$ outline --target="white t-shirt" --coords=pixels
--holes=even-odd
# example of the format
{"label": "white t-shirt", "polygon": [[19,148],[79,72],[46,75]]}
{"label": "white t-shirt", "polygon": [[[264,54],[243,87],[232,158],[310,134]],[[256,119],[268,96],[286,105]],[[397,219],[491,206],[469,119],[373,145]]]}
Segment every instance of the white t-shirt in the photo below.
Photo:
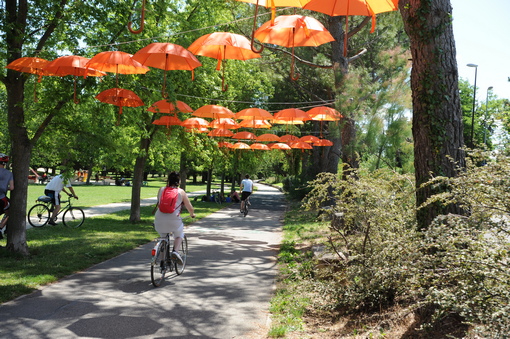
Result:
{"label": "white t-shirt", "polygon": [[56,194],[60,193],[64,187],[72,187],[72,186],[69,179],[66,184],[64,181],[62,175],[57,175],[46,185],[45,189],[48,190],[55,191]]}
{"label": "white t-shirt", "polygon": [[242,191],[251,192],[253,191],[253,183],[251,179],[243,179],[241,183],[242,188],[243,187]]}

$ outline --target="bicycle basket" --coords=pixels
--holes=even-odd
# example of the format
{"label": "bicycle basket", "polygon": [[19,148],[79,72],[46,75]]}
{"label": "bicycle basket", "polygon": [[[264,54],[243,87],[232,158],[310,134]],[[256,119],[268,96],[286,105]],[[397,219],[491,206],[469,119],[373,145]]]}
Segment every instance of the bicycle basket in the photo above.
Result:
{"label": "bicycle basket", "polygon": [[51,202],[51,197],[47,196],[39,196],[37,200],[38,201],[42,202],[47,203]]}

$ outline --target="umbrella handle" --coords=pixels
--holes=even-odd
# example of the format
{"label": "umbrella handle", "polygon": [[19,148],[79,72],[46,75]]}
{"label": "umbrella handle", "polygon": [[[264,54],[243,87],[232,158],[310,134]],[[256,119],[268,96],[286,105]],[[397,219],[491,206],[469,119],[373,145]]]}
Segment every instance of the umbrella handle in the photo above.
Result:
{"label": "umbrella handle", "polygon": [[225,66],[226,65],[222,64],[222,91],[225,92],[226,92],[228,88],[228,84],[225,84]]}
{"label": "umbrella handle", "polygon": [[259,54],[264,50],[264,46],[265,45],[261,44],[261,47],[258,51],[255,47],[254,45],[256,26],[256,22],[258,14],[259,0],[257,0],[254,16],[254,19],[252,33],[251,46],[251,50],[255,53]]}
{"label": "umbrella handle", "polygon": [[294,49],[294,45],[292,48],[292,58],[290,72],[290,76],[291,80],[296,81],[299,79],[300,75],[298,74],[295,75],[295,64]]}
{"label": "umbrella handle", "polygon": [[142,0],[141,14],[141,18],[140,27],[138,30],[133,30],[132,27],[132,21],[128,22],[128,29],[131,33],[135,34],[139,34],[143,31],[144,27],[145,11],[145,6],[146,0]]}

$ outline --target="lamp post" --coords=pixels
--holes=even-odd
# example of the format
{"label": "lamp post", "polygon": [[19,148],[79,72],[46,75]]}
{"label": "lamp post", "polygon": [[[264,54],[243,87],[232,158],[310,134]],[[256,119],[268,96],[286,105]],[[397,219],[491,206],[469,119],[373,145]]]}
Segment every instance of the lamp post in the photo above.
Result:
{"label": "lamp post", "polygon": [[493,86],[489,86],[487,89],[486,104],[485,110],[484,127],[483,142],[485,146],[487,146],[486,139],[487,129],[488,111],[488,107],[489,91],[493,89]]}
{"label": "lamp post", "polygon": [[474,136],[474,121],[475,115],[476,95],[476,91],[477,73],[477,69],[478,65],[470,63],[471,64],[467,64],[468,67],[474,67],[475,69],[474,89],[473,94],[473,100],[472,115],[472,119],[471,124],[472,122],[470,141],[470,147],[472,147],[474,146],[473,142]]}

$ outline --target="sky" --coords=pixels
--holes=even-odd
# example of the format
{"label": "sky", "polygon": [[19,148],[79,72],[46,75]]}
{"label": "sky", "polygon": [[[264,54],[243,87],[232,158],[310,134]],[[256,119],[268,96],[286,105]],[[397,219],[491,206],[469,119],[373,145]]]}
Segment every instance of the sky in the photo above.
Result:
{"label": "sky", "polygon": [[493,86],[492,93],[501,98],[510,99],[510,83],[508,79],[510,75],[510,21],[508,17],[510,13],[510,0],[450,0],[453,10],[453,26],[456,48],[459,77],[468,80],[470,84],[474,86],[475,74],[475,68],[466,66],[468,64],[478,64],[476,81],[477,88],[476,97],[477,101],[485,101],[487,96],[488,87]]}

